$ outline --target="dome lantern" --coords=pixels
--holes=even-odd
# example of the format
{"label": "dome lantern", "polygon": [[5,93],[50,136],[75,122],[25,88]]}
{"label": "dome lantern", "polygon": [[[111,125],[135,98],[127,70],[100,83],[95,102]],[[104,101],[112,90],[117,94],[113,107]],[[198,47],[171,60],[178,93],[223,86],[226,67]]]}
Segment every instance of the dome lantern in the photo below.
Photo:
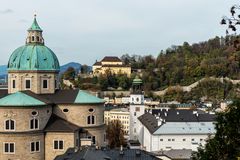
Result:
{"label": "dome lantern", "polygon": [[42,36],[42,33],[43,31],[38,24],[36,18],[36,14],[34,14],[34,18],[33,22],[31,26],[27,31],[28,31],[28,35],[26,40],[26,44],[34,44],[32,43],[44,44],[44,40]]}

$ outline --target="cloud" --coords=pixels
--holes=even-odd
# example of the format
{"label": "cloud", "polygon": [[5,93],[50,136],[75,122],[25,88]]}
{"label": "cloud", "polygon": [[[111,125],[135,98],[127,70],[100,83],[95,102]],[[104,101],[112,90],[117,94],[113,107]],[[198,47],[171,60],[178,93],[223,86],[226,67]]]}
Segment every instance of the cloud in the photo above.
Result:
{"label": "cloud", "polygon": [[0,10],[0,14],[6,14],[13,13],[13,10],[11,9],[7,9],[5,10]]}

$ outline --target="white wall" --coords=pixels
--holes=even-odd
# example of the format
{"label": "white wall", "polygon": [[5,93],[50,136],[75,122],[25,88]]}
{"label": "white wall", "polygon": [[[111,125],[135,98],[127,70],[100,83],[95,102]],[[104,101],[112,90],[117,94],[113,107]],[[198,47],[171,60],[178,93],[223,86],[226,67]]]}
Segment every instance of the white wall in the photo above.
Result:
{"label": "white wall", "polygon": [[[151,135],[147,129],[148,128],[144,127],[144,134],[143,147],[145,147],[146,151],[152,152],[153,151],[167,150],[174,149],[192,149],[193,151],[197,151],[197,148],[200,144],[205,145],[205,140],[208,139],[208,135]],[[159,140],[162,139],[163,139],[163,141]],[[185,141],[182,140],[185,139]],[[191,140],[194,139],[194,141]],[[170,142],[169,140],[170,138]]]}

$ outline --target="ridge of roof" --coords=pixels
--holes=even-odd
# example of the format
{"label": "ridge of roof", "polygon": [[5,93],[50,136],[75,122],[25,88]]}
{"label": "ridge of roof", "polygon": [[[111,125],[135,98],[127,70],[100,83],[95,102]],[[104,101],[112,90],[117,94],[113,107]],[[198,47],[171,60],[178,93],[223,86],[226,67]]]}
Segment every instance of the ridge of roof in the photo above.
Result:
{"label": "ridge of roof", "polygon": [[52,114],[44,130],[46,132],[74,132],[81,129],[80,127],[60,117],[55,114]]}

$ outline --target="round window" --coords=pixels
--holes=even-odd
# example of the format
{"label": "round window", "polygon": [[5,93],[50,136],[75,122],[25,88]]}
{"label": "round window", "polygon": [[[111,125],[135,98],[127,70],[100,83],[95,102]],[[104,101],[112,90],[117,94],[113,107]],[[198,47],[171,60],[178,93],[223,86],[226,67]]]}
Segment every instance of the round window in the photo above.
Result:
{"label": "round window", "polygon": [[65,108],[64,110],[63,108],[63,112],[68,112],[69,110]]}
{"label": "round window", "polygon": [[94,109],[90,108],[89,111],[90,112],[94,112]]}
{"label": "round window", "polygon": [[34,116],[38,115],[38,112],[36,111],[32,111],[31,115],[32,113],[32,116]]}

